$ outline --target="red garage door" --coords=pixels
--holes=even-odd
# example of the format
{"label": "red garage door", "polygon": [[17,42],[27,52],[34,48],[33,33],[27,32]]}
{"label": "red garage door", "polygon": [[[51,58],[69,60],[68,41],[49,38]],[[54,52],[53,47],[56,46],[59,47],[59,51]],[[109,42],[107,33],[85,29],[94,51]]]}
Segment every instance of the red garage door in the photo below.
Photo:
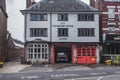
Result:
{"label": "red garage door", "polygon": [[96,47],[94,46],[89,46],[87,47],[81,47],[77,48],[77,63],[80,64],[95,64],[96,62]]}

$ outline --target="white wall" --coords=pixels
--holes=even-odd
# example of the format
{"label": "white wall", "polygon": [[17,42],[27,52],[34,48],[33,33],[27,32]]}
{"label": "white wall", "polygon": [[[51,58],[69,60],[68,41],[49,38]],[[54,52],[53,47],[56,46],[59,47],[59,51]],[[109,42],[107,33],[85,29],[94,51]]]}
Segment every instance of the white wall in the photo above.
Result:
{"label": "white wall", "polygon": [[[99,42],[99,18],[98,14],[95,14],[95,21],[77,21],[78,17],[77,19],[77,14],[73,13],[69,14],[68,16],[68,18],[69,16],[68,21],[58,21],[58,14],[53,13],[51,17],[52,17],[52,22],[51,20],[52,24],[51,22],[52,32],[51,30],[52,34],[52,42]],[[30,21],[30,14],[27,14],[27,24],[26,28],[27,26],[26,32],[27,30],[26,39],[28,41],[34,40],[38,38],[39,38],[43,40],[50,41],[50,14],[48,14],[48,21]],[[30,28],[48,28],[48,37],[30,37]],[[95,28],[95,37],[78,37],[78,31],[77,29],[79,28]],[[58,33],[57,30],[58,32],[58,27],[53,27],[53,25],[73,25],[73,27],[67,27],[65,28],[69,28],[69,37],[58,37]],[[59,28],[61,28],[60,26]]]}
{"label": "white wall", "polygon": [[[27,24],[26,28],[27,26],[26,32],[27,30],[26,39],[28,41],[34,40],[39,38],[46,41],[50,41],[50,14],[48,14],[48,21],[30,21],[30,14],[27,14]],[[30,37],[30,28],[48,28],[48,37]]]}
{"label": "white wall", "polygon": [[[95,16],[95,21],[77,21],[78,17],[77,19],[77,14],[69,14],[68,17],[69,15],[68,21],[58,21],[57,19],[58,15],[56,14],[52,14],[52,25],[73,25],[73,27],[65,27],[70,29],[68,30],[69,34],[69,37],[58,37],[58,31],[57,33],[58,30],[56,29],[61,28],[63,27],[52,27],[52,42],[99,42],[99,18],[97,13]],[[78,37],[78,30],[77,29],[79,28],[95,28],[95,37]]]}

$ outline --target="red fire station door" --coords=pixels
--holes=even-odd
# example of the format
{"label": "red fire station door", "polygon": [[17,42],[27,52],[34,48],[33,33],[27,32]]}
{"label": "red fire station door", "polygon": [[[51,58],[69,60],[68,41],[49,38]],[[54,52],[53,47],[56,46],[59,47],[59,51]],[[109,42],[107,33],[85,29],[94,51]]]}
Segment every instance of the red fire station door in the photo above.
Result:
{"label": "red fire station door", "polygon": [[96,62],[96,47],[81,47],[77,48],[77,64],[95,64]]}

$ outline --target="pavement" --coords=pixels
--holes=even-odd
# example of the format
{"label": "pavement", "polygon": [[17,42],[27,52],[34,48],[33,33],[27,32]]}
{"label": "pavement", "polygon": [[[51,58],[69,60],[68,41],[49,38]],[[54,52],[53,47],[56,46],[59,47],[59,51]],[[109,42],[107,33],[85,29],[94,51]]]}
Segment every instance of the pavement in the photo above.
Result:
{"label": "pavement", "polygon": [[4,64],[3,68],[0,68],[0,73],[17,73],[21,70],[25,68],[32,66],[30,65],[24,65],[17,61],[10,61],[12,62],[8,62]]}
{"label": "pavement", "polygon": [[74,65],[69,63],[62,63],[58,64],[53,64],[55,65],[50,64],[42,65],[43,64],[39,65],[33,65],[29,67],[27,67],[19,71],[20,73],[24,73],[25,71],[25,73],[29,72],[27,73],[32,72],[46,72],[61,71],[80,71],[85,70],[83,71],[87,70],[85,71],[90,70],[105,70],[112,69],[110,70],[115,69],[120,70],[120,66],[109,66],[104,64],[100,64],[86,65],[76,65],[78,64]]}
{"label": "pavement", "polygon": [[73,71],[88,70],[99,70],[112,69],[116,69],[120,70],[120,66],[110,66],[102,64],[98,64],[88,65],[76,65],[78,64],[74,65],[69,63],[63,63],[57,64],[51,65],[53,64],[47,64],[33,65],[22,64],[18,61],[13,61],[9,62],[5,63],[5,64],[3,68],[0,68],[0,73],[20,73],[35,72],[46,72],[61,71]]}

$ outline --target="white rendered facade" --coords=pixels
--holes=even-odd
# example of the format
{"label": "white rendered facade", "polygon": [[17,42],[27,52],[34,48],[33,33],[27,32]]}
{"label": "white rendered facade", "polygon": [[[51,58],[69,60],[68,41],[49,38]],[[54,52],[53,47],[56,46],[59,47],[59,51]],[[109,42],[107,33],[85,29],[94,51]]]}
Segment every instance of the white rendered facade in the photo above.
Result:
{"label": "white rendered facade", "polygon": [[[74,65],[74,63],[87,64],[98,63],[100,62],[99,53],[99,41],[100,43],[99,34],[99,16],[100,12],[95,9],[95,10],[89,6],[91,10],[89,11],[48,11],[30,10],[28,9],[35,9],[31,7],[37,6],[40,6],[39,3],[32,6],[25,11],[24,9],[22,13],[24,14],[25,20],[25,39],[26,43],[25,48],[25,61],[28,62],[36,63],[49,62],[55,64],[53,63],[62,62],[72,62]],[[90,57],[90,60],[84,61],[85,56],[88,56],[88,60]],[[62,59],[60,58],[61,54],[63,56],[61,57],[66,59]],[[81,55],[83,58],[81,61],[80,58]],[[64,0],[60,0],[63,1],[64,3]],[[81,2],[80,5],[82,5]],[[82,61],[83,60],[83,62],[79,62]],[[35,16],[35,21],[34,19]],[[48,1],[50,0],[46,0]],[[80,54],[79,52],[80,50]]]}

